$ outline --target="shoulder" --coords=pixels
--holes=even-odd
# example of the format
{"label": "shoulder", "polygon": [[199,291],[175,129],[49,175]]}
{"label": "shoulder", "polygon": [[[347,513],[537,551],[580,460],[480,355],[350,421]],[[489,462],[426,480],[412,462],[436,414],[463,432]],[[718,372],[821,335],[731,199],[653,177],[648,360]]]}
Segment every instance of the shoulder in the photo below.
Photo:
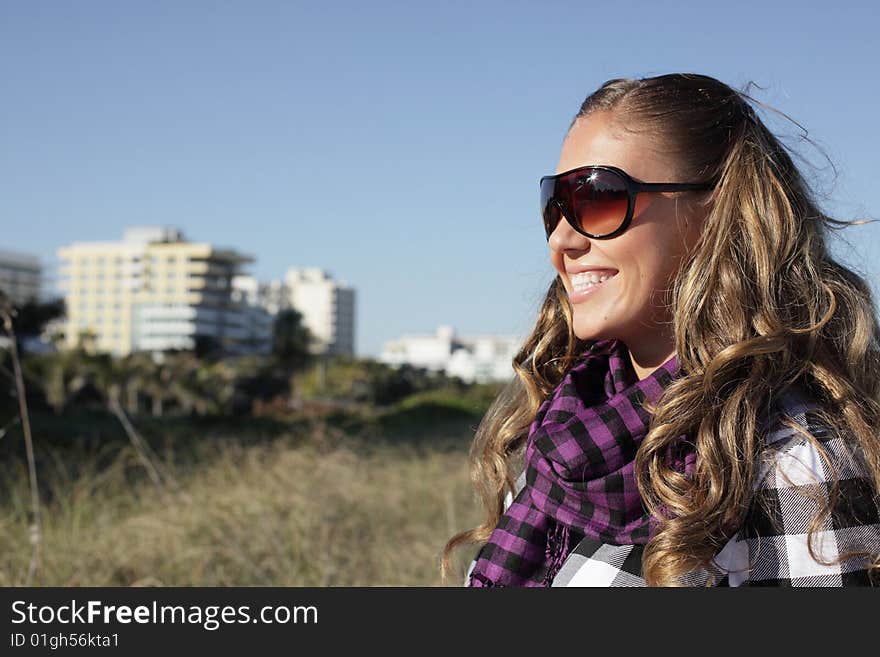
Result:
{"label": "shoulder", "polygon": [[[740,529],[717,557],[716,562],[727,562],[730,585],[745,584],[756,586],[838,586],[871,584],[869,565],[871,556],[880,553],[880,510],[875,486],[861,451],[852,438],[834,431],[822,421],[817,404],[802,393],[791,393],[782,399],[780,405],[782,411],[770,426],[760,457],[753,498]],[[791,418],[797,426],[791,426],[783,421],[784,416]]]}
{"label": "shoulder", "polygon": [[759,455],[758,468],[755,481],[756,501],[760,500],[760,495],[772,491],[781,496],[814,494],[816,501],[824,500],[837,488],[847,500],[875,507],[867,519],[877,521],[877,497],[863,451],[851,435],[836,431],[823,421],[818,404],[799,392],[798,396],[788,395],[780,403],[780,412],[774,418],[763,440],[764,447]]}
{"label": "shoulder", "polygon": [[503,507],[505,511],[511,505],[514,498],[524,487],[526,483],[526,474],[525,470],[522,470],[514,483],[514,492],[508,491],[505,497]]}
{"label": "shoulder", "polygon": [[[758,471],[753,482],[753,496],[740,527],[715,556],[709,567],[687,574],[680,583],[700,587],[710,581],[717,586],[837,586],[872,584],[868,555],[880,554],[880,511],[877,493],[861,452],[849,437],[837,435],[822,421],[818,405],[801,389],[781,394],[775,413],[764,425]],[[645,586],[640,563],[644,545],[607,545],[585,538],[574,548],[554,581],[552,586]]]}

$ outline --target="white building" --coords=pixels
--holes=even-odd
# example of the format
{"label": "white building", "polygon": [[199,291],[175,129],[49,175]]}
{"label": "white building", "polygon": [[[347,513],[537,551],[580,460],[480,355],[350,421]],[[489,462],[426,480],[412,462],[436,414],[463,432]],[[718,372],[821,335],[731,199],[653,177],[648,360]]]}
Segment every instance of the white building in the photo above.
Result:
{"label": "white building", "polygon": [[195,305],[136,304],[133,308],[132,341],[133,351],[195,350],[201,338],[211,339],[227,353],[232,355],[255,354],[267,354],[271,351],[272,318],[265,310],[257,306],[241,305],[224,309],[218,309]]}
{"label": "white building", "polygon": [[283,310],[290,309],[290,294],[287,285],[282,281],[271,281],[267,283],[261,283],[259,289],[259,302],[271,315],[276,315]]}
{"label": "white building", "polygon": [[240,274],[233,277],[232,282],[232,299],[237,306],[241,306],[242,310],[237,319],[238,328],[236,332],[238,343],[244,347],[238,351],[242,353],[257,353],[265,355],[271,352],[274,321],[277,310],[273,312],[271,304],[267,302],[264,292],[266,286],[258,282],[254,276],[247,274]]}
{"label": "white building", "polygon": [[13,306],[20,306],[30,301],[37,301],[41,300],[42,282],[42,267],[38,258],[32,255],[10,251],[0,250],[0,290],[4,291]]}
{"label": "white building", "polygon": [[232,283],[234,300],[252,307],[259,307],[271,316],[271,322],[282,310],[295,309],[301,314],[303,324],[315,338],[309,350],[314,354],[337,354],[354,356],[354,333],[355,290],[344,282],[337,282],[326,272],[318,268],[289,268],[284,280],[261,283],[254,276],[242,274],[234,277]]}
{"label": "white building", "polygon": [[457,376],[467,382],[485,382],[506,381],[514,375],[512,360],[522,345],[523,339],[514,337],[491,335],[487,334],[460,338],[462,345],[453,352],[449,360],[446,372],[448,376]]}
{"label": "white building", "polygon": [[311,347],[311,353],[337,354],[351,356],[355,355],[354,340],[355,290],[344,282],[335,282],[327,272],[317,268],[289,268],[283,283],[287,299],[285,305],[296,310],[302,314],[304,324],[315,338],[315,342]]}
{"label": "white building", "polygon": [[512,360],[522,343],[521,338],[495,335],[456,336],[453,327],[440,325],[434,335],[405,335],[397,339],[385,342],[378,360],[396,366],[405,363],[435,371],[443,371],[449,376],[457,376],[467,382],[477,382],[504,381],[513,376]]}
{"label": "white building", "polygon": [[283,281],[260,282],[253,275],[242,274],[234,277],[232,282],[233,288],[233,298],[249,305],[263,307],[270,315],[275,316],[282,310],[290,308],[290,296],[289,289]]}

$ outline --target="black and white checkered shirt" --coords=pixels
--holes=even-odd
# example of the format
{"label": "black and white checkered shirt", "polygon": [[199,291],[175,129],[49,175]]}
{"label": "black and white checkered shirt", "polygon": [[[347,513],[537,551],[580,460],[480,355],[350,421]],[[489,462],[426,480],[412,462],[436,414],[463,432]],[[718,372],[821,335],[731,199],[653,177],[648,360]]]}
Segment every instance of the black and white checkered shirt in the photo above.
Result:
{"label": "black and white checkered shirt", "polygon": [[[823,447],[839,475],[839,493],[832,511],[813,535],[812,544],[818,560],[811,556],[807,542],[809,525],[819,508],[829,500],[833,472],[811,441],[788,426],[778,424],[768,433],[762,463],[754,488],[755,494],[742,525],[717,554],[708,570],[695,571],[682,578],[682,584],[704,586],[712,573],[712,585],[719,586],[828,586],[880,585],[880,573],[868,570],[869,559],[862,557],[851,558],[838,563],[824,563],[854,549],[880,554],[880,512],[877,495],[864,463],[854,452],[853,444],[834,436],[820,424],[811,404],[798,395],[786,395],[781,398],[781,408],[812,434]],[[552,583],[554,587],[579,586],[646,586],[642,573],[642,545],[614,545],[584,537],[569,554]],[[524,472],[516,481],[517,493],[525,483]],[[508,493],[505,508],[515,495]],[[475,562],[471,561],[465,583]]]}

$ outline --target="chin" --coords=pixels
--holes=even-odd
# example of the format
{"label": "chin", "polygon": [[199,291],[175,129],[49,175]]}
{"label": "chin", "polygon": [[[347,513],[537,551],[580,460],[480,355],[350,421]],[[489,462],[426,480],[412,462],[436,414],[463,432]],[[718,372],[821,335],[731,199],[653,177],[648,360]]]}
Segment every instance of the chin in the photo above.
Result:
{"label": "chin", "polygon": [[612,336],[608,331],[593,327],[580,327],[575,320],[573,333],[581,340],[601,340],[608,339]]}

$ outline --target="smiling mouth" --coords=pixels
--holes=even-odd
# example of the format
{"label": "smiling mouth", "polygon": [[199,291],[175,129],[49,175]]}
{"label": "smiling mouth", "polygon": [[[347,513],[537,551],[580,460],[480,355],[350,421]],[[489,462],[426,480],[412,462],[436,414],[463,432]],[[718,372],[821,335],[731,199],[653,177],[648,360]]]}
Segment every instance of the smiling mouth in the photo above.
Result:
{"label": "smiling mouth", "polygon": [[576,292],[587,290],[601,285],[615,276],[618,272],[614,271],[610,273],[604,272],[600,275],[585,273],[572,275],[570,279],[572,290]]}
{"label": "smiling mouth", "polygon": [[606,276],[604,275],[594,282],[585,276],[573,276],[571,280],[571,289],[569,292],[569,299],[571,303],[576,304],[587,301],[592,296],[599,293],[605,284],[616,276],[617,272],[614,273]]}

